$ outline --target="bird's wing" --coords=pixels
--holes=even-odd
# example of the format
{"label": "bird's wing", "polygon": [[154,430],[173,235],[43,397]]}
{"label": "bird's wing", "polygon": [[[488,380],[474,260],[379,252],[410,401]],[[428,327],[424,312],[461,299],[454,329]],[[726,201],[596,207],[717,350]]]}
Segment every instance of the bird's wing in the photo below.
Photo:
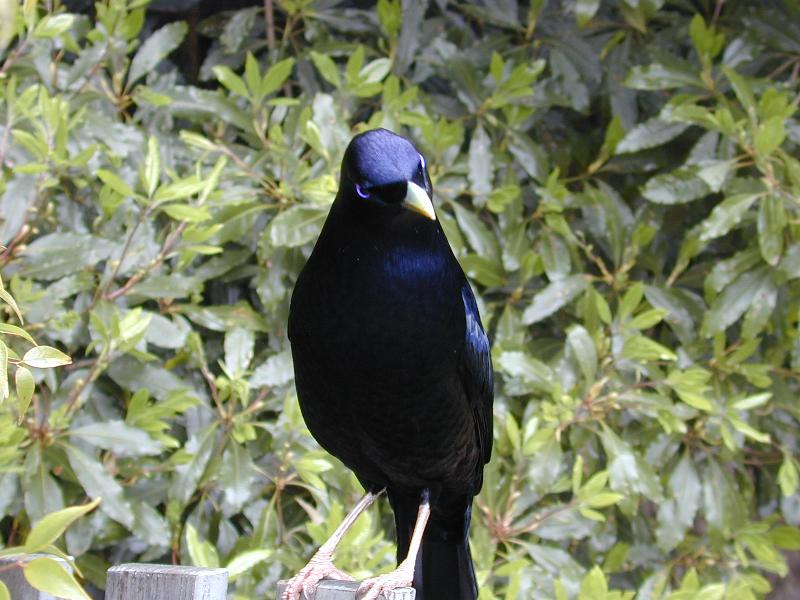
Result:
{"label": "bird's wing", "polygon": [[466,319],[464,352],[462,356],[462,379],[474,416],[478,441],[484,462],[488,462],[491,456],[492,440],[493,371],[491,362],[489,341],[483,329],[475,299],[469,284],[465,282],[462,288],[462,297]]}

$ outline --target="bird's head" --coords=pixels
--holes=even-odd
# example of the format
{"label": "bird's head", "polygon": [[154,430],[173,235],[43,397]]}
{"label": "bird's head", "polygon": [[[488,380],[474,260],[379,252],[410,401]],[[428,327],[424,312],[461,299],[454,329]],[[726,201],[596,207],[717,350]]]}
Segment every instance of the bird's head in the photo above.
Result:
{"label": "bird's head", "polygon": [[344,193],[353,202],[379,207],[400,207],[420,214],[432,220],[436,217],[431,199],[432,190],[424,158],[408,139],[384,129],[374,129],[355,136],[346,149],[341,169],[340,193]]}

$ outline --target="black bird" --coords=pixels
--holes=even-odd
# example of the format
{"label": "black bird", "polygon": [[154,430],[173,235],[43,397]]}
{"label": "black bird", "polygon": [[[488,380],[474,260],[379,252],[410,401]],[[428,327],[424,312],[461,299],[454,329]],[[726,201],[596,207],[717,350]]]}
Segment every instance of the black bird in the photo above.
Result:
{"label": "black bird", "polygon": [[483,468],[491,454],[493,378],[489,347],[472,292],[440,226],[431,201],[432,189],[424,158],[408,140],[383,128],[356,135],[346,150],[342,164],[339,190],[318,240],[295,285],[290,308],[289,329],[300,409],[311,432],[322,446],[351,469],[368,492],[333,535],[289,585],[282,600],[292,600],[313,589],[321,578],[350,578],[330,562],[334,547],[357,517],[385,488],[396,519],[398,568],[394,572],[364,581],[359,590],[360,598],[373,599],[383,591],[414,584],[418,600],[475,600],[477,588],[468,542],[472,498],[481,489]]}

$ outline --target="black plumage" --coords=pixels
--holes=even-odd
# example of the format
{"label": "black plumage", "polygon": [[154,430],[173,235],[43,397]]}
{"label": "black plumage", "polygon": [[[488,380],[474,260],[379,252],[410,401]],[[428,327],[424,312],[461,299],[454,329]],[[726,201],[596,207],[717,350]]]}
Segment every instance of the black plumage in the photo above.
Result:
{"label": "black plumage", "polygon": [[375,492],[385,488],[395,514],[399,563],[406,556],[423,492],[430,495],[430,515],[415,566],[414,582],[418,600],[464,600],[476,598],[477,592],[467,539],[472,499],[481,487],[483,467],[490,457],[492,440],[491,412],[493,379],[488,340],[483,330],[473,294],[429,202],[432,190],[423,158],[408,140],[381,128],[355,136],[344,155],[338,193],[314,249],[296,283],[291,303],[289,327],[299,403],[306,423],[319,444],[353,470],[366,489]]}

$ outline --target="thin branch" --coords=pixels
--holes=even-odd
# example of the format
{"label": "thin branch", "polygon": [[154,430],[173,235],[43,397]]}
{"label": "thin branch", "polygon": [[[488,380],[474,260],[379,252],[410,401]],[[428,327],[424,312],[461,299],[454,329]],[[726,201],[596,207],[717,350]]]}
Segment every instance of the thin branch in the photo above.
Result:
{"label": "thin branch", "polygon": [[[130,277],[123,286],[111,292],[106,293],[102,296],[107,300],[112,301],[125,294],[143,278],[166,260],[174,247],[185,228],[187,223],[183,220],[170,234],[165,241],[157,257],[148,265]],[[120,262],[116,267],[118,269]]]}
{"label": "thin branch", "polygon": [[722,11],[724,5],[726,0],[717,0],[712,18],[712,25],[716,26]]}
{"label": "thin branch", "polygon": [[268,48],[272,53],[276,48],[276,41],[274,19],[274,9],[272,0],[264,0],[264,12],[266,36]]}

